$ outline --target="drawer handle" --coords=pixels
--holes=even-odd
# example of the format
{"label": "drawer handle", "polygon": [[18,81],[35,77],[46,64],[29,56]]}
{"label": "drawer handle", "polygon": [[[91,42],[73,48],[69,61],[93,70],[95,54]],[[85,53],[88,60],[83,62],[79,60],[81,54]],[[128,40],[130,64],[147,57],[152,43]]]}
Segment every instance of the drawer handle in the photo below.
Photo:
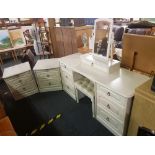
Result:
{"label": "drawer handle", "polygon": [[23,88],[24,92],[26,89],[27,88]]}
{"label": "drawer handle", "polygon": [[47,77],[50,77],[50,75],[47,75]]}
{"label": "drawer handle", "polygon": [[107,95],[110,96],[110,92],[108,92]]}
{"label": "drawer handle", "polygon": [[110,109],[110,105],[108,104],[107,103],[107,108]]}
{"label": "drawer handle", "polygon": [[108,116],[106,119],[109,123],[110,120]]}

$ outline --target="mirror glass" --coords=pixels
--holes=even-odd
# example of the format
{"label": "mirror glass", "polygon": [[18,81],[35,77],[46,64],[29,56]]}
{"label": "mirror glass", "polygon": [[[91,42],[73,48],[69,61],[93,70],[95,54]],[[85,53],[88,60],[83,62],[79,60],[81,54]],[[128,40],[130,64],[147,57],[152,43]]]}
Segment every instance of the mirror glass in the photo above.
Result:
{"label": "mirror glass", "polygon": [[110,19],[97,19],[95,22],[94,33],[95,37],[94,35],[94,54],[102,55],[103,56],[108,58],[109,56],[110,50],[109,52],[110,48],[110,45],[107,43],[110,43],[110,37],[112,26],[112,20]]}

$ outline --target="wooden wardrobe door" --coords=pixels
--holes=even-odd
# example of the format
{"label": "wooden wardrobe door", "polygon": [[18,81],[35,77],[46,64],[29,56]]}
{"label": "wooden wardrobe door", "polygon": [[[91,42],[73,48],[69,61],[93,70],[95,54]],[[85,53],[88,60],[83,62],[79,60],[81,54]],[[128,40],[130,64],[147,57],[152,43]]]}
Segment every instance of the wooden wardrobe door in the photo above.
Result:
{"label": "wooden wardrobe door", "polygon": [[55,28],[55,33],[57,45],[57,50],[55,54],[55,57],[63,57],[65,55],[64,48],[64,40],[62,30],[62,28]]}
{"label": "wooden wardrobe door", "polygon": [[72,41],[72,53],[77,53],[78,52],[77,41],[76,36],[75,29],[71,29]]}
{"label": "wooden wardrobe door", "polygon": [[64,47],[64,51],[65,55],[73,54],[72,53],[72,37],[71,28],[62,28],[63,37]]}

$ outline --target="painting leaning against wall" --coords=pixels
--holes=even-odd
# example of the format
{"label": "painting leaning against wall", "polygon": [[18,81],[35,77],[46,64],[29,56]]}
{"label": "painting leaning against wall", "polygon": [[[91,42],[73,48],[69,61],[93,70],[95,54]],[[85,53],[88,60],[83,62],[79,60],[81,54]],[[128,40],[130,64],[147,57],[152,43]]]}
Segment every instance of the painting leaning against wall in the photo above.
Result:
{"label": "painting leaning against wall", "polygon": [[23,33],[24,32],[20,29],[16,29],[14,30],[9,30],[10,35],[12,43],[14,47],[18,47],[26,45],[25,39]]}
{"label": "painting leaning against wall", "polygon": [[12,46],[9,34],[8,30],[0,30],[0,50],[2,50],[7,49],[12,47]]}

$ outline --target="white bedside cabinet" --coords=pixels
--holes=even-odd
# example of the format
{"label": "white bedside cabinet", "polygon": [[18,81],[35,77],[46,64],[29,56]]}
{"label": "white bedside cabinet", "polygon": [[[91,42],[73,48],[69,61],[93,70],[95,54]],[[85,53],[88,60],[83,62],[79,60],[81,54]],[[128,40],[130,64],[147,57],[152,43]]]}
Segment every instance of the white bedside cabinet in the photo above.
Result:
{"label": "white bedside cabinet", "polygon": [[38,89],[31,70],[30,66],[28,62],[24,63],[10,67],[4,69],[3,78],[5,81],[13,96],[15,100],[18,100],[23,98],[34,94],[38,92]]}
{"label": "white bedside cabinet", "polygon": [[50,59],[38,60],[36,64],[33,69],[35,73],[36,78],[39,89],[40,92],[53,91],[62,90],[62,86],[60,73],[59,64],[59,59],[55,58]]}

